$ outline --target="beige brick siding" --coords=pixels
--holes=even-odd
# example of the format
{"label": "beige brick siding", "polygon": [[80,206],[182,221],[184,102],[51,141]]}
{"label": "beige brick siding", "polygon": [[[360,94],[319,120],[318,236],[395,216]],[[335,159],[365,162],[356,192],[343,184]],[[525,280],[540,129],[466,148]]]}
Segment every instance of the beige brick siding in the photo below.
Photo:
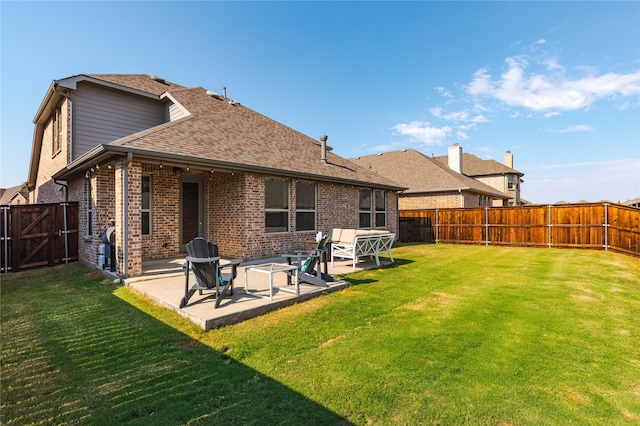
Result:
{"label": "beige brick siding", "polygon": [[55,183],[51,177],[69,163],[70,154],[69,131],[70,125],[69,100],[65,98],[61,104],[61,133],[63,135],[59,152],[53,154],[53,118],[49,119],[44,128],[37,176],[34,189],[30,192],[29,203],[52,203],[64,201],[64,192],[60,192],[60,185]]}
{"label": "beige brick siding", "polygon": [[400,196],[399,203],[399,210],[415,210],[439,208],[454,208],[461,207],[460,202],[460,194],[454,191],[431,194],[404,194]]}

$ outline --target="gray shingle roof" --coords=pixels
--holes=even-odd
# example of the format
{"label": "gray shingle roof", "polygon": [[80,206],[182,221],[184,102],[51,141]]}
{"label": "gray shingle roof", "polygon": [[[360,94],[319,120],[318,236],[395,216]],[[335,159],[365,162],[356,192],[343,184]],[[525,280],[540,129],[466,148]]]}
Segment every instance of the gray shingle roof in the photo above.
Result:
{"label": "gray shingle roof", "polygon": [[159,95],[167,92],[191,114],[186,117],[172,121],[112,142],[108,146],[136,150],[137,156],[141,154],[173,156],[176,161],[196,161],[216,167],[239,170],[255,170],[276,174],[303,176],[316,179],[382,187],[395,190],[404,188],[385,177],[365,169],[331,152],[327,152],[327,163],[322,163],[320,142],[227,98],[211,97],[203,87],[189,88],[168,82],[159,83],[147,75],[106,75],[90,74],[91,78]]}
{"label": "gray shingle roof", "polygon": [[452,170],[446,165],[413,149],[408,149],[358,157],[349,160],[389,178],[408,188],[404,193],[423,193],[465,190],[505,199],[510,198],[506,195],[487,185]]}

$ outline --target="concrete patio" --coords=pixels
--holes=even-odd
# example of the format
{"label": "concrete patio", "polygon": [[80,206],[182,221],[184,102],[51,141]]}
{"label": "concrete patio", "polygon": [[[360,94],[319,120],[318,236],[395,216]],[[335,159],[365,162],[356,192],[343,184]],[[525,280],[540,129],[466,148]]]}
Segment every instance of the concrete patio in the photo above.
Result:
{"label": "concrete patio", "polygon": [[[143,262],[143,276],[125,279],[125,284],[135,291],[148,297],[161,306],[173,310],[206,330],[219,326],[233,324],[262,315],[268,312],[331,292],[340,290],[349,286],[349,282],[337,280],[328,283],[328,287],[323,287],[300,283],[299,288],[299,296],[289,291],[295,286],[287,286],[285,273],[273,273],[273,300],[256,295],[269,296],[269,275],[249,270],[247,278],[250,295],[245,292],[245,269],[258,264],[273,263],[287,264],[284,258],[265,259],[244,263],[238,268],[238,274],[234,282],[233,296],[223,298],[218,308],[214,308],[215,299],[210,297],[211,293],[205,291],[203,295],[196,294],[190,298],[189,303],[183,308],[178,307],[185,292],[185,275],[183,269],[184,257]],[[353,272],[352,261],[347,259],[343,261],[336,261],[334,268],[328,261],[328,273],[333,276],[345,274]],[[363,259],[357,264],[356,271],[378,267],[375,260]],[[379,259],[382,266],[391,262],[387,259]],[[192,274],[189,279],[189,287],[195,282]],[[284,291],[276,287],[285,287]]]}

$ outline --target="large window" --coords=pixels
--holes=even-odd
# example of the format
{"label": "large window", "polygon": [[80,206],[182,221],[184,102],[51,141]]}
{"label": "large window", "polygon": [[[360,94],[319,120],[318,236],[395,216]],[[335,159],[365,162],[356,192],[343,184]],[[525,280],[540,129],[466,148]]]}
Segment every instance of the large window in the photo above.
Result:
{"label": "large window", "polygon": [[289,180],[274,178],[265,178],[265,227],[267,233],[285,232],[289,231]]}
{"label": "large window", "polygon": [[296,231],[314,231],[316,228],[316,187],[315,183],[298,181],[296,184]]}
{"label": "large window", "polygon": [[375,191],[375,227],[386,227],[387,223],[386,216],[386,193],[383,191]]}
{"label": "large window", "polygon": [[383,191],[373,191],[369,189],[361,189],[359,199],[359,227],[362,228],[385,227],[387,224],[386,197],[386,193]]}
{"label": "large window", "polygon": [[142,225],[142,235],[151,235],[151,228],[152,230],[151,221],[151,180],[150,176],[142,176],[142,196],[141,203]]}
{"label": "large window", "polygon": [[368,189],[361,189],[359,197],[359,228],[371,228],[372,199],[371,195],[372,191]]}

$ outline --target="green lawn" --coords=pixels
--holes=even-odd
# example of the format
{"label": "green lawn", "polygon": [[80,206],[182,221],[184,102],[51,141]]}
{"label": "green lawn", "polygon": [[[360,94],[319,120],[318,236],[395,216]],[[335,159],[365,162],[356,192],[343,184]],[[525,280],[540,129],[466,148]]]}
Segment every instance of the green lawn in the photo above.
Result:
{"label": "green lawn", "polygon": [[1,276],[2,363],[1,424],[305,424],[487,424],[506,425],[583,424],[640,424],[640,259],[607,252],[435,245],[408,245],[392,250],[397,262],[392,267],[347,275],[352,287],[236,325],[204,332],[184,319],[107,280],[99,273],[77,264]]}

